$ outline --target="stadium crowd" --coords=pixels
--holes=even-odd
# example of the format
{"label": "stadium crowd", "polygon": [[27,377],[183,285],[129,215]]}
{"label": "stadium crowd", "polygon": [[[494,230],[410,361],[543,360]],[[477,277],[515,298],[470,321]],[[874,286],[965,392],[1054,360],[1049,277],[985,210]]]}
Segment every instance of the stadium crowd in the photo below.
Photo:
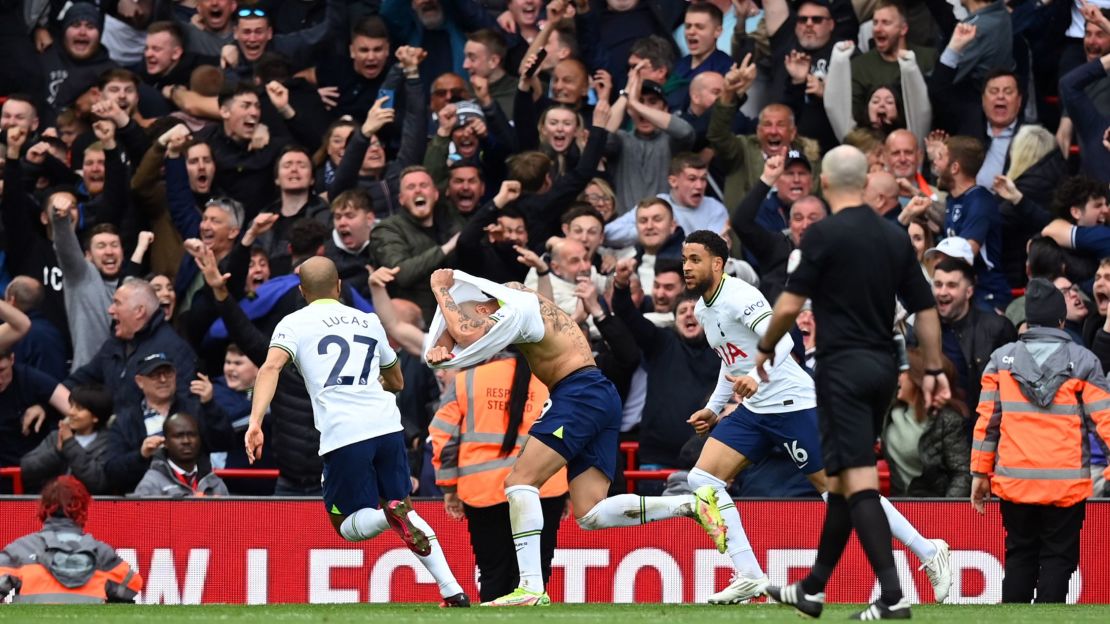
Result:
{"label": "stadium crowd", "polygon": [[[940,412],[927,413],[921,390],[924,371],[909,318],[892,319],[905,352],[898,394],[884,423],[881,444],[895,495],[968,497],[974,412],[991,354],[1026,329],[1022,289],[1033,276],[1050,280],[1067,299],[1066,333],[1110,370],[1110,130],[1110,0],[800,0],[387,0],[281,2],[220,0],[0,0],[0,165],[3,169],[0,328],[0,466],[20,466],[29,489],[70,473],[95,494],[181,496],[235,493],[320,495],[321,463],[309,396],[295,366],[282,371],[261,465],[279,470],[278,481],[220,481],[212,468],[248,466],[242,443],[254,380],[277,321],[303,305],[295,270],[307,258],[324,254],[338,265],[346,304],[379,314],[400,355],[406,385],[398,397],[418,495],[438,495],[429,430],[439,408],[456,404],[456,382],[422,361],[422,332],[436,308],[428,276],[446,266],[499,282],[520,281],[551,298],[589,332],[600,366],[624,399],[623,437],[639,442],[639,468],[689,470],[701,443],[687,421],[715,387],[720,360],[749,354],[713,352],[682,285],[681,242],[693,230],[719,231],[731,247],[727,273],[757,286],[772,303],[783,288],[794,252],[809,226],[828,215],[817,184],[821,155],[841,143],[857,146],[870,158],[867,203],[906,228],[936,296],[954,399]],[[778,449],[732,486],[739,496],[817,496],[784,449]],[[798,360],[813,367],[817,327],[804,311],[794,332]],[[1107,457],[1091,432],[1090,459],[1098,496]],[[506,405],[499,376],[485,376],[492,387],[466,391]],[[663,490],[663,482],[641,482],[641,492]]]}

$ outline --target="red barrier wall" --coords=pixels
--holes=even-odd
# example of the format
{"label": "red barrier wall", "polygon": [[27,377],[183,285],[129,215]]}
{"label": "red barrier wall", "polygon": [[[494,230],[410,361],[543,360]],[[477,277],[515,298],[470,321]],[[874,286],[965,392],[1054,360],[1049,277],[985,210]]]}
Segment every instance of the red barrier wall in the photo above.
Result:
{"label": "red barrier wall", "polygon": [[[87,527],[98,538],[112,544],[147,580],[141,599],[143,603],[420,602],[439,600],[432,578],[392,532],[360,544],[347,543],[333,533],[320,501],[288,500],[201,500],[183,501],[96,500]],[[728,582],[731,567],[727,556],[718,554],[695,522],[679,518],[636,528],[583,532],[572,520],[563,522],[549,592],[557,602],[700,602]],[[977,516],[966,502],[910,502],[896,505],[925,536],[943,538],[952,545],[955,580],[950,602],[995,603],[1001,599],[1003,534],[997,505],[989,506],[985,517]],[[798,579],[812,563],[824,510],[823,502],[745,501],[738,504],[757,557],[775,584]],[[1080,570],[1073,580],[1069,602],[1110,603],[1110,580],[1105,556],[1110,550],[1110,502],[1088,503]],[[421,502],[416,508],[436,531],[453,569],[466,590],[476,597],[474,566],[465,523],[449,520],[440,502]],[[877,590],[865,558],[854,538],[829,588],[829,601],[866,603]],[[0,542],[5,543],[38,529],[33,500],[0,500]],[[907,594],[916,601],[932,601],[932,590],[914,555],[897,544],[895,556]]]}

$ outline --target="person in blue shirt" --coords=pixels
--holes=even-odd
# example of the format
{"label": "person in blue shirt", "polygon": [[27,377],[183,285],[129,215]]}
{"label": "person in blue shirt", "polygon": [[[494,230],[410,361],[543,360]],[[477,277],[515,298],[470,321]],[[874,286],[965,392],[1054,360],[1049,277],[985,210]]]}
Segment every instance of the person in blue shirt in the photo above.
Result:
{"label": "person in blue shirt", "polygon": [[982,143],[973,137],[955,136],[945,142],[945,153],[935,160],[935,165],[938,172],[938,187],[948,193],[944,230],[945,236],[958,236],[968,240],[973,252],[977,284],[975,291],[975,302],[979,307],[1004,310],[1011,299],[1010,289],[1001,270],[1002,219],[997,200],[989,190],[976,184],[976,176],[984,161],[985,153]]}

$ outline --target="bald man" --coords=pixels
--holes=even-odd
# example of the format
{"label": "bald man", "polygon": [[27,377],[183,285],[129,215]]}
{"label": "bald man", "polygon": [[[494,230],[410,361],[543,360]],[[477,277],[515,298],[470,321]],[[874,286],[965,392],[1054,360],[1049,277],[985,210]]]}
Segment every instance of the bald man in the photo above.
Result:
{"label": "bald man", "polygon": [[899,186],[894,176],[886,171],[881,171],[868,174],[867,185],[864,190],[864,202],[878,214],[886,219],[897,222],[902,207],[899,201]]}
{"label": "bald man", "polygon": [[430,526],[412,510],[410,475],[400,413],[393,393],[405,387],[397,355],[390,346],[379,317],[339,303],[340,282],[335,264],[328,258],[316,256],[299,265],[300,291],[309,305],[283,318],[275,328],[266,361],[258,372],[246,440],[247,457],[252,463],[261,456],[264,440],[261,424],[275,393],[280,372],[290,361],[298,365],[312,402],[315,424],[320,433],[320,454],[323,459],[323,490],[325,509],[337,534],[351,542],[367,540],[392,527],[437,581],[445,607],[469,607],[471,602],[455,579]]}
{"label": "bald man", "polygon": [[[767,594],[813,618],[822,612],[826,585],[845,548],[854,529],[882,588],[878,598],[852,619],[910,618],[910,602],[903,594],[891,550],[892,526],[880,497],[873,444],[897,386],[898,370],[894,355],[892,328],[896,295],[909,313],[916,314],[915,329],[926,368],[922,389],[926,408],[944,403],[951,395],[942,367],[940,323],[932,293],[919,268],[909,237],[901,227],[878,216],[864,201],[868,168],[867,157],[855,147],[841,146],[829,151],[822,162],[821,185],[832,215],[812,225],[790,259],[788,280],[776,303],[770,323],[757,345],[755,368],[763,382],[769,381],[764,364],[774,364],[775,346],[793,326],[807,299],[811,300],[817,327],[817,364],[815,382],[822,453],[828,477],[828,506],[815,564],[803,581],[784,587],[770,586]],[[938,584],[946,593],[951,580],[946,544],[936,545],[945,555],[929,574],[941,577]]]}

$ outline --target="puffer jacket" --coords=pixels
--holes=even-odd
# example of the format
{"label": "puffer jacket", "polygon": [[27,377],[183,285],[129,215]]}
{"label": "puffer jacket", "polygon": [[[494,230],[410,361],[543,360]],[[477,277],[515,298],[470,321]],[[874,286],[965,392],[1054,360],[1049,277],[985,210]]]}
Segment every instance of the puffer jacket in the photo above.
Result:
{"label": "puffer jacket", "polygon": [[[280,374],[278,385],[270,409],[272,439],[267,441],[267,446],[262,452],[274,454],[281,479],[299,487],[319,487],[322,473],[322,460],[319,456],[319,432],[315,427],[312,404],[303,380],[296,366],[286,366]],[[217,304],[221,317],[227,325],[229,336],[252,362],[261,367],[266,360],[270,337],[254,326],[232,296]]]}
{"label": "puffer jacket", "polygon": [[92,604],[108,602],[133,602],[143,585],[143,579],[109,545],[95,539],[69,518],[49,517],[45,521],[41,531],[21,537],[6,546],[0,554],[0,595],[16,590],[13,602],[47,604]]}
{"label": "puffer jacket", "polygon": [[[922,473],[908,484],[902,482],[892,457],[888,455],[886,459],[891,466],[891,478],[892,494],[896,496],[923,497],[944,497],[961,498],[969,496],[971,479],[969,468],[969,446],[966,435],[966,419],[953,409],[945,407],[930,419],[918,442],[918,451],[922,465]],[[891,418],[889,411],[883,425],[884,432]]]}
{"label": "puffer jacket", "polygon": [[154,457],[149,468],[131,495],[138,497],[160,497],[181,498],[215,496],[227,496],[229,493],[226,485],[219,476],[212,472],[207,460],[202,457],[202,461],[197,465],[198,479],[195,491],[180,481],[169,464],[162,451]]}

